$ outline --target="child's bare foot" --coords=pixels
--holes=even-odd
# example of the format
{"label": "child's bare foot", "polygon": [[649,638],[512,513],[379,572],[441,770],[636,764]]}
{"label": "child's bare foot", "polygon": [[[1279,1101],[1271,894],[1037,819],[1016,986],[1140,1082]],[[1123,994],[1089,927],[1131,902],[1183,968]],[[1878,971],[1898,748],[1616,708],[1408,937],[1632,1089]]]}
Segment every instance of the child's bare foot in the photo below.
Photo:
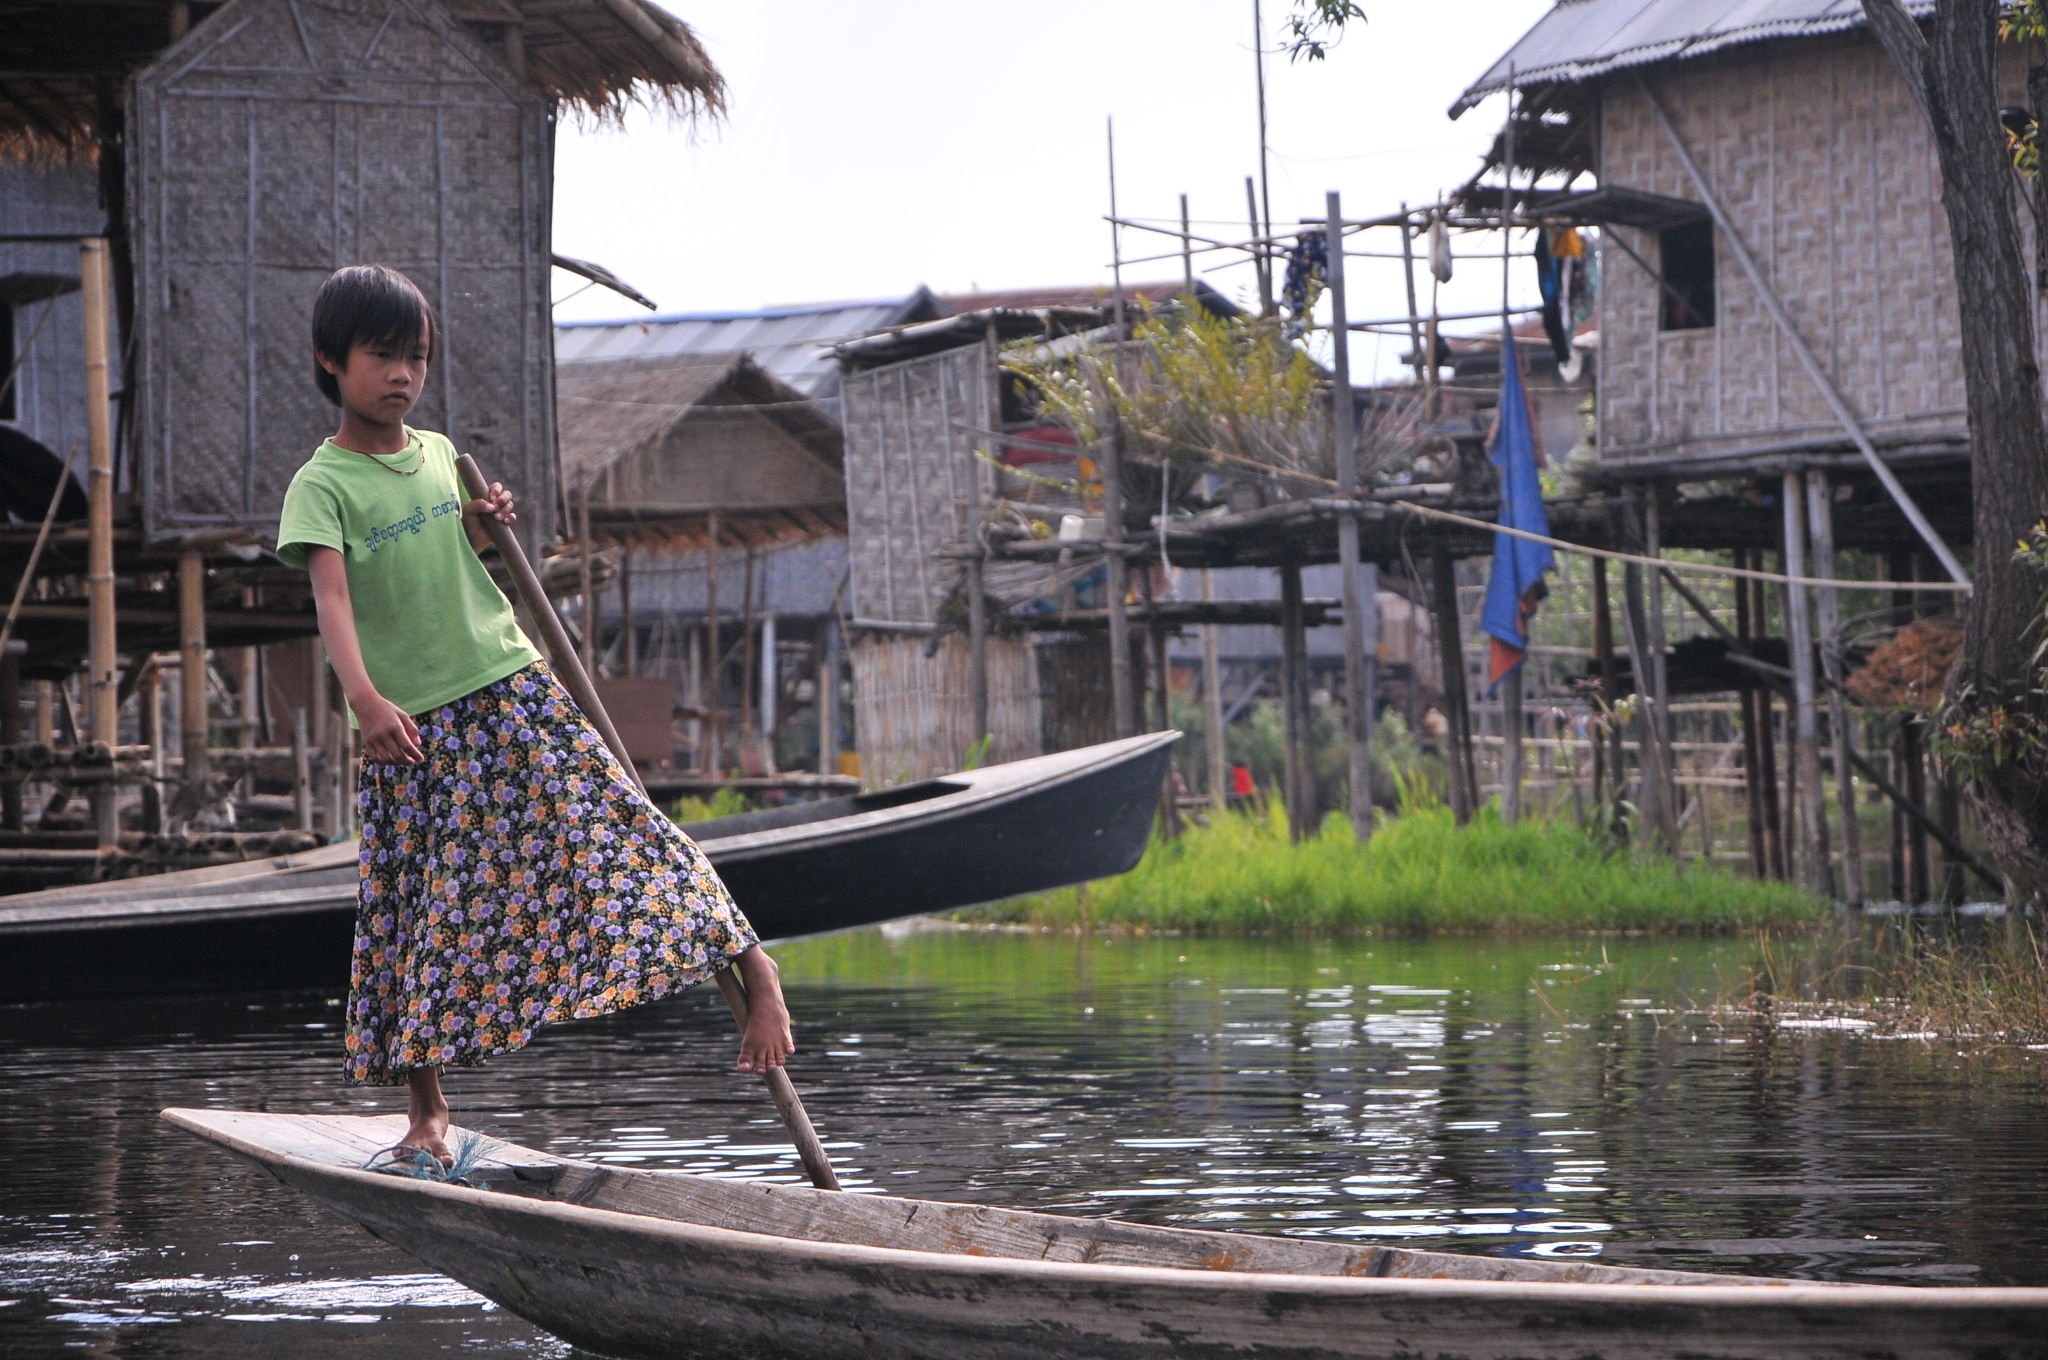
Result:
{"label": "child's bare foot", "polygon": [[737,1069],[744,1073],[765,1072],[782,1066],[794,1050],[791,1022],[779,982],[779,968],[758,945],[738,957],[734,963],[748,994],[748,1018],[737,1062]]}
{"label": "child's bare foot", "polygon": [[439,1067],[413,1068],[408,1074],[409,1127],[402,1142],[404,1146],[421,1150],[438,1160],[444,1168],[452,1165],[454,1159],[446,1141],[450,1126],[450,1110],[440,1086]]}

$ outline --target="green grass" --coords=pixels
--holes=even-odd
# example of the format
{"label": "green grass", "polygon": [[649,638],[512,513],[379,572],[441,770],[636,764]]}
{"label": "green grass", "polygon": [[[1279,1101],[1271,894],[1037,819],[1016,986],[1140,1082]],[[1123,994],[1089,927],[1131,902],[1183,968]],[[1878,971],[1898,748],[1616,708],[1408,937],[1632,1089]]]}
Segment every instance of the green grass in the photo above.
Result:
{"label": "green grass", "polygon": [[1367,846],[1359,847],[1345,817],[1329,817],[1318,835],[1297,846],[1288,842],[1284,811],[1275,803],[1259,814],[1231,814],[1191,828],[1177,841],[1154,840],[1137,869],[1119,878],[971,910],[962,917],[972,921],[1241,933],[1337,934],[1364,930],[1532,931],[1626,929],[1719,932],[1813,920],[1828,914],[1828,904],[1790,885],[1739,879],[1727,873],[1609,849],[1568,823],[1504,825],[1491,807],[1464,829],[1441,807],[1417,807],[1383,822]]}

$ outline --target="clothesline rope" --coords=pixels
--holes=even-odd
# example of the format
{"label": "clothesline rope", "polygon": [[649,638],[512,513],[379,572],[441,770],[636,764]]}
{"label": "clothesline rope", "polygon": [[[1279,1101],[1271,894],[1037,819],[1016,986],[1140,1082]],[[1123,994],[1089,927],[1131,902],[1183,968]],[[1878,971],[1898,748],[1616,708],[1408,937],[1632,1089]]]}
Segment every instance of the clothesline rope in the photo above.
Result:
{"label": "clothesline rope", "polygon": [[1695,563],[1589,547],[1412,502],[1395,500],[1375,503],[1465,526],[1544,544],[1561,551],[1681,573],[1700,574],[1820,588],[1930,592],[1935,593],[1971,593],[1969,584],[1951,581],[1929,582],[1868,581],[1798,576],[1705,563]]}

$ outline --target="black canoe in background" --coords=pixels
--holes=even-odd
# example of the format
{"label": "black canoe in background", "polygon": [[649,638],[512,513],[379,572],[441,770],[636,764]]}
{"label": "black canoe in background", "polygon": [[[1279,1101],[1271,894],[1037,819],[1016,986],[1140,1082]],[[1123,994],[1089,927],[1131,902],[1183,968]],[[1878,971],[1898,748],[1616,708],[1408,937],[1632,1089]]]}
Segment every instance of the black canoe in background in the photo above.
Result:
{"label": "black canoe in background", "polygon": [[[1137,863],[1149,834],[1174,732],[1162,732],[882,790],[690,824],[685,829],[699,843],[763,939],[783,939],[961,907],[1122,873]],[[0,898],[0,1002],[103,996],[344,986],[347,974],[356,882],[356,848],[351,844],[279,859]]]}

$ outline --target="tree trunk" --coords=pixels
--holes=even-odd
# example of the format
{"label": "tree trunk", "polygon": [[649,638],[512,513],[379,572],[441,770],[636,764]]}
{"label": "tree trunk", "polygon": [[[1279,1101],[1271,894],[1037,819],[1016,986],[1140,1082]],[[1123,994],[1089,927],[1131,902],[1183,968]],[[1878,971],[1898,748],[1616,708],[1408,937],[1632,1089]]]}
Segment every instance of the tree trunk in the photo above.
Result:
{"label": "tree trunk", "polygon": [[[1938,0],[1929,35],[1924,36],[1899,0],[1862,0],[1873,32],[1896,64],[1928,119],[1941,169],[1954,263],[1972,461],[1974,580],[1962,661],[1948,682],[1951,702],[1963,697],[1965,685],[1983,702],[2008,704],[2032,687],[2029,627],[2037,617],[2043,582],[2011,553],[2048,506],[2048,426],[2044,426],[2032,323],[2033,298],[2016,215],[2010,164],[1998,112],[1997,53],[1998,0]],[[2048,902],[2048,789],[2033,762],[1999,765],[1970,788],[1991,853],[2020,902]]]}

